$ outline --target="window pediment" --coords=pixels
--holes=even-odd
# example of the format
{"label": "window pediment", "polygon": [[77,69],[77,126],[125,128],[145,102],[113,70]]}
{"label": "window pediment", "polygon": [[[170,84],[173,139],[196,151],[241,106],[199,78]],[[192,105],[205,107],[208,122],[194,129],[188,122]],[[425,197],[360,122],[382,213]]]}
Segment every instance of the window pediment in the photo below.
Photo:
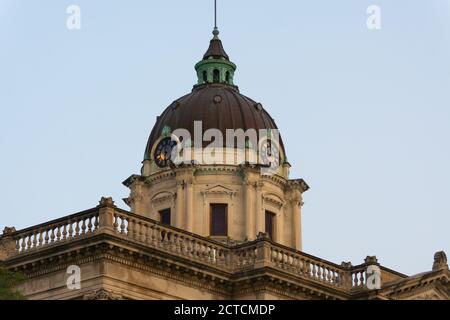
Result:
{"label": "window pediment", "polygon": [[160,204],[168,202],[171,202],[175,197],[175,195],[173,193],[169,192],[161,192],[157,194],[151,200],[153,204]]}
{"label": "window pediment", "polygon": [[215,186],[207,188],[201,192],[205,196],[210,196],[214,195],[216,196],[218,195],[223,196],[227,196],[232,197],[236,195],[237,195],[237,191],[234,190],[230,188],[220,185],[215,185]]}
{"label": "window pediment", "polygon": [[263,196],[263,199],[265,203],[271,204],[279,209],[280,209],[284,206],[285,202],[281,197],[275,194],[271,193]]}

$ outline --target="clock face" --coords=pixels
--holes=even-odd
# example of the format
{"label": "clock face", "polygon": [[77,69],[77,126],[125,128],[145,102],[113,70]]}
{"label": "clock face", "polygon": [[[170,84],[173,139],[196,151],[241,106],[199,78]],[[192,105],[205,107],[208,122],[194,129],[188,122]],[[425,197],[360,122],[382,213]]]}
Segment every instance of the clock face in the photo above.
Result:
{"label": "clock face", "polygon": [[172,140],[172,138],[168,137],[169,138],[165,138],[159,142],[155,150],[154,156],[154,160],[157,166],[161,168],[167,167],[170,163],[172,158],[172,153],[176,147],[177,146],[177,142]]}
{"label": "clock face", "polygon": [[269,139],[268,139],[261,143],[260,152],[260,158],[263,165],[270,166],[271,168],[275,168],[279,167],[280,161],[280,154],[279,149],[276,143]]}

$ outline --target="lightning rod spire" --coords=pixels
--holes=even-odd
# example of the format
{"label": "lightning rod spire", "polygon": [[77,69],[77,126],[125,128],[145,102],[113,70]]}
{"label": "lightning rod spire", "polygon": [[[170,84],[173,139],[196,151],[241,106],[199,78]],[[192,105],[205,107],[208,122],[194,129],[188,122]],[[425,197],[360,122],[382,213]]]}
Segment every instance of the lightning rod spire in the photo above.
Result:
{"label": "lightning rod spire", "polygon": [[213,30],[214,39],[218,39],[219,31],[217,25],[217,0],[214,0],[214,32]]}

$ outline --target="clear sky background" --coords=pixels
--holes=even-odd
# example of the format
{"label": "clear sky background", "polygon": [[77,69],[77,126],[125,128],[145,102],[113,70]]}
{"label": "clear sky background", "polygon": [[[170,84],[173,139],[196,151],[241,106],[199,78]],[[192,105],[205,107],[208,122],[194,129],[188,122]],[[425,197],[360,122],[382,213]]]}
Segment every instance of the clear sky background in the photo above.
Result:
{"label": "clear sky background", "polygon": [[[336,262],[349,261],[359,265],[367,255],[377,255],[382,264],[409,274],[430,270],[435,251],[450,249],[450,0],[312,0],[306,1],[220,0],[219,24],[225,48],[238,67],[235,80],[243,93],[262,103],[275,119],[281,131],[292,167],[292,178],[305,178],[312,189],[305,194],[303,213],[303,240],[305,252]],[[194,64],[200,60],[210,41],[213,21],[212,0],[174,0],[168,1],[140,0],[0,0],[0,225],[23,228],[96,206],[102,195],[113,196],[119,206],[127,208],[121,199],[128,196],[128,190],[120,183],[130,175],[139,172],[147,139],[156,117],[174,100],[190,91],[196,80]],[[72,4],[79,5],[82,13],[81,30],[69,31],[66,27],[66,8]],[[368,31],[366,8],[372,4],[380,5],[382,12],[382,30]]]}

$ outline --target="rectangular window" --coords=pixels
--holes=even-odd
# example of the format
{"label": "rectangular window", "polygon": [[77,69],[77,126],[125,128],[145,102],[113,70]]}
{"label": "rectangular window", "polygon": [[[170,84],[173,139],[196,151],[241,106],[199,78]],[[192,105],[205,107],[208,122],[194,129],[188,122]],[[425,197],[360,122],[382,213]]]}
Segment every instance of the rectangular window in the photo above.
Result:
{"label": "rectangular window", "polygon": [[159,212],[160,218],[160,222],[166,225],[171,225],[171,211],[170,209],[166,209]]}
{"label": "rectangular window", "polygon": [[228,232],[227,227],[227,223],[228,205],[226,204],[211,204],[211,236],[227,236]]}
{"label": "rectangular window", "polygon": [[274,235],[274,226],[275,214],[269,211],[266,211],[265,214],[265,231],[269,236],[273,241]]}

